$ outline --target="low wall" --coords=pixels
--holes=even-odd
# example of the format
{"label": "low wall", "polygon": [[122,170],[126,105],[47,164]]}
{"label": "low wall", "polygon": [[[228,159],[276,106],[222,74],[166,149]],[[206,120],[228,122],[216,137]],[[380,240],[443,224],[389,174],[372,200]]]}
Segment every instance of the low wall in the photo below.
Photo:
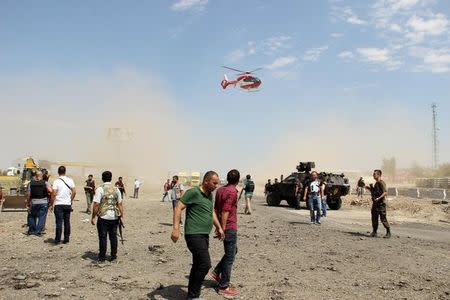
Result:
{"label": "low wall", "polygon": [[[450,190],[443,189],[437,188],[404,188],[388,187],[388,196],[392,197],[401,196],[413,198],[418,198],[439,199],[443,200],[446,199],[450,199]],[[356,189],[352,189],[351,193],[356,195]],[[370,194],[367,190],[365,194]]]}
{"label": "low wall", "polygon": [[400,195],[398,193],[398,189],[394,187],[389,187],[387,193],[388,191],[388,196],[396,196]]}
{"label": "low wall", "polygon": [[445,189],[420,189],[420,198],[442,199],[446,199],[446,194],[447,194]]}
{"label": "low wall", "polygon": [[402,196],[414,198],[418,198],[420,197],[420,193],[419,189],[415,188],[400,188],[398,189],[397,190],[397,194],[398,196]]}

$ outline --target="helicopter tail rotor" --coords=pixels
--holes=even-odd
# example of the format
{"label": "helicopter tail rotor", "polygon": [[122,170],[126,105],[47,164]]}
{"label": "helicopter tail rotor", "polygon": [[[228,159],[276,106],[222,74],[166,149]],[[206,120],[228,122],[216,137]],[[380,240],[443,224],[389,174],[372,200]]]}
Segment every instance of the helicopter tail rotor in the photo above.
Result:
{"label": "helicopter tail rotor", "polygon": [[229,81],[227,76],[225,75],[227,74],[224,74],[224,78],[221,83],[221,85],[223,89],[227,89],[225,88],[229,85]]}

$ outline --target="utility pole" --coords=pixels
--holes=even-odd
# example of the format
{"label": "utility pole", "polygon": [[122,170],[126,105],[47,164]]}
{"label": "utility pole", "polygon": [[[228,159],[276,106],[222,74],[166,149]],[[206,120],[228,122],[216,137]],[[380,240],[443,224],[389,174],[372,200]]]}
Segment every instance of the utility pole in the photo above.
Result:
{"label": "utility pole", "polygon": [[432,106],[432,131],[433,129],[432,136],[432,161],[433,167],[435,170],[438,166],[438,137],[437,116],[437,107],[436,103],[432,103],[431,108]]}

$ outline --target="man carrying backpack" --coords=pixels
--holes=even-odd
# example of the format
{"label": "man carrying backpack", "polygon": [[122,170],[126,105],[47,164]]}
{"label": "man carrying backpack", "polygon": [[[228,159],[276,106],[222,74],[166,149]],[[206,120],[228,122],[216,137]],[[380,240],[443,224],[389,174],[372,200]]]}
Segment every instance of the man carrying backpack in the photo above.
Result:
{"label": "man carrying backpack", "polygon": [[96,224],[95,220],[97,216],[97,228],[99,240],[99,252],[98,261],[102,262],[106,260],[107,240],[108,234],[111,245],[111,252],[110,261],[113,261],[117,259],[117,250],[118,246],[117,231],[119,224],[119,217],[123,222],[123,209],[121,192],[116,186],[111,183],[112,178],[112,174],[109,170],[102,173],[102,180],[104,184],[97,188],[94,198],[94,203],[92,213],[91,224],[94,225]]}
{"label": "man carrying backpack", "polygon": [[255,188],[255,184],[254,183],[251,179],[251,175],[246,175],[246,180],[244,184],[243,190],[240,192],[244,191],[245,192],[244,196],[245,196],[246,205],[244,213],[249,215],[252,213],[251,206],[251,202],[253,194]]}

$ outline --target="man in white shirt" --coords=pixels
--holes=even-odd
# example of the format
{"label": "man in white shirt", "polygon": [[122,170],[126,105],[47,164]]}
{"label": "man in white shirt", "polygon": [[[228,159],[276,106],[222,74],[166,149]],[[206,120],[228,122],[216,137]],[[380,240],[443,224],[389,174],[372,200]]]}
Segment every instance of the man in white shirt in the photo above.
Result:
{"label": "man in white shirt", "polygon": [[91,225],[95,225],[97,216],[97,228],[99,239],[99,255],[98,259],[100,263],[106,260],[107,242],[107,237],[109,234],[109,238],[111,245],[111,256],[110,260],[113,261],[117,259],[117,251],[118,245],[117,234],[117,230],[119,223],[119,218],[123,223],[123,209],[121,192],[116,186],[111,183],[112,178],[112,174],[109,170],[102,173],[102,180],[104,184],[97,188],[93,201],[94,203],[92,211]]}
{"label": "man in white shirt", "polygon": [[180,181],[179,183],[179,178],[176,174],[174,177],[173,175],[171,186],[171,196],[173,208],[173,210],[175,210],[176,205],[183,195],[184,191],[184,187]]}
{"label": "man in white shirt", "polygon": [[324,186],[323,182],[319,178],[317,171],[311,171],[311,177],[308,184],[305,189],[304,194],[304,201],[308,200],[308,206],[310,210],[310,220],[311,224],[315,224],[320,225],[321,223],[320,221],[322,209],[322,200],[324,197]]}
{"label": "man in white shirt", "polygon": [[134,194],[133,198],[137,199],[138,198],[138,194],[141,183],[138,179],[135,179],[134,184]]}
{"label": "man in white shirt", "polygon": [[74,181],[70,178],[66,176],[66,170],[65,166],[60,166],[58,169],[58,173],[59,177],[53,183],[52,188],[54,192],[53,194],[54,196],[51,202],[50,211],[54,211],[55,217],[56,226],[54,243],[58,245],[61,241],[62,229],[64,223],[64,236],[63,243],[65,244],[69,243],[70,233],[71,229],[70,226],[70,215],[72,211],[72,206],[76,193]]}

